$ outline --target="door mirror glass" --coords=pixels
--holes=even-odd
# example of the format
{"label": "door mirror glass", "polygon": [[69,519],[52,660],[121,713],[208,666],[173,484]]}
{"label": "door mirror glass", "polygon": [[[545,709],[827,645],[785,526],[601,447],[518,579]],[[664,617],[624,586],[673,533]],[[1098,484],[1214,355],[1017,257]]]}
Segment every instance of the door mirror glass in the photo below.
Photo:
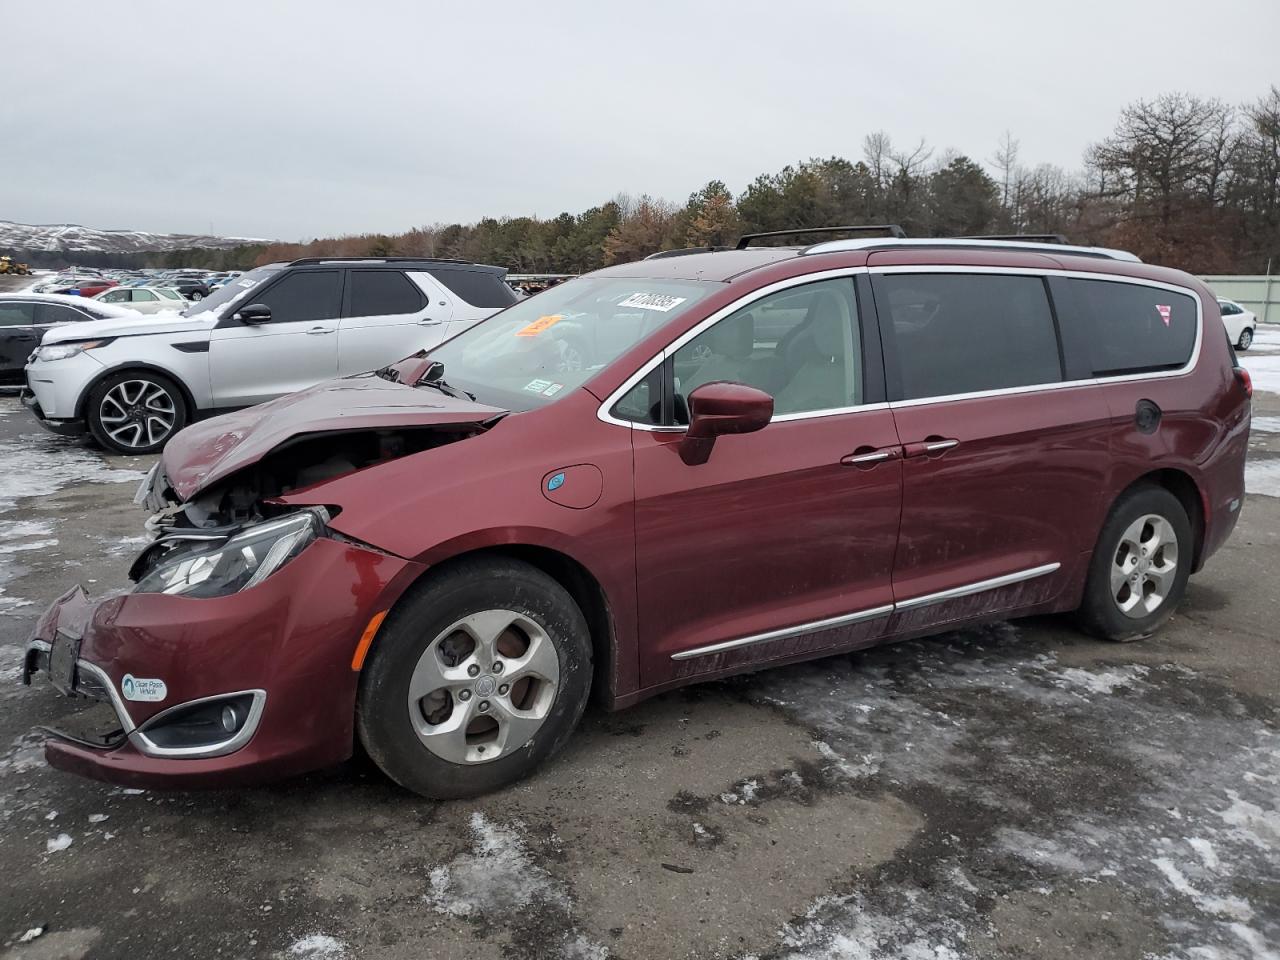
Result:
{"label": "door mirror glass", "polygon": [[237,313],[235,318],[244,323],[254,325],[270,322],[272,314],[270,308],[264,304],[256,303],[245,306]]}
{"label": "door mirror glass", "polygon": [[694,465],[705,463],[709,457],[716,438],[722,435],[747,433],[757,431],[767,426],[773,417],[774,400],[769,394],[744,384],[731,382],[713,382],[697,387],[688,397],[690,424],[685,438],[681,443],[680,452],[685,464]]}

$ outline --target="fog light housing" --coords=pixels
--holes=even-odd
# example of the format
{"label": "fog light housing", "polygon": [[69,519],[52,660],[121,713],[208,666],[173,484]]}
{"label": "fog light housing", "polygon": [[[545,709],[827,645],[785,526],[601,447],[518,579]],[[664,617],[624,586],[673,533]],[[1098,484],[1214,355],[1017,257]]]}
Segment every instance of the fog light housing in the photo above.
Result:
{"label": "fog light housing", "polygon": [[250,691],[208,698],[172,707],[148,721],[134,733],[141,742],[137,744],[147,753],[165,756],[215,756],[231,752],[247,743],[255,729],[266,695],[261,691]]}

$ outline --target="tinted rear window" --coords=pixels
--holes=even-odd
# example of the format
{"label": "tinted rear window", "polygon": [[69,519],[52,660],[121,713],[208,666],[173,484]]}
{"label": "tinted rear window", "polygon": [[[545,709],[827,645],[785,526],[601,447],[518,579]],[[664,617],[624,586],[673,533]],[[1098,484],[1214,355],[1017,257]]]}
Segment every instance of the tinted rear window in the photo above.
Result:
{"label": "tinted rear window", "polygon": [[1072,280],[1089,328],[1090,356],[1093,374],[1099,376],[1178,369],[1189,361],[1195,343],[1197,318],[1196,301],[1192,296],[1175,293],[1166,289],[1130,283],[1098,280]]}
{"label": "tinted rear window", "polygon": [[402,272],[395,270],[354,270],[349,272],[349,282],[351,286],[349,316],[360,317],[416,313],[423,306],[424,295]]}
{"label": "tinted rear window", "polygon": [[1056,328],[1043,281],[1040,277],[950,274],[891,274],[873,276],[877,311],[888,318],[895,346],[902,399],[919,399],[1057,382],[1063,378]]}
{"label": "tinted rear window", "polygon": [[503,275],[497,272],[461,269],[433,268],[428,271],[433,277],[445,286],[453,293],[472,306],[483,308],[504,308],[516,302],[517,298],[509,286],[504,282]]}

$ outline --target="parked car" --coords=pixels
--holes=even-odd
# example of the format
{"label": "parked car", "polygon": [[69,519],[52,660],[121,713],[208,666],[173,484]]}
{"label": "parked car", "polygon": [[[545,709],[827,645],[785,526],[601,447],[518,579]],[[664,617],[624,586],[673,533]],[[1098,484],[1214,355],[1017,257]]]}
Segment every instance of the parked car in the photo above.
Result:
{"label": "parked car", "polygon": [[117,285],[116,281],[98,277],[82,277],[53,286],[48,292],[63,295],[76,295],[87,298],[93,298],[98,294]]}
{"label": "parked car", "polygon": [[[132,592],[96,603],[75,588],[40,617],[22,671],[111,704],[113,719],[98,739],[54,737],[45,752],[54,767],[133,786],[191,787],[284,776],[344,760],[356,742],[397,782],[428,797],[470,796],[514,782],[564,747],[592,694],[608,708],[624,707],[676,686],[996,619],[1075,610],[1086,630],[1109,640],[1134,640],[1155,631],[1179,604],[1188,580],[1232,533],[1243,498],[1251,387],[1221,335],[1215,297],[1197,278],[1114,251],[1018,242],[875,239],[694,254],[607,268],[524,300],[433,349],[376,372],[330,382],[188,428],[174,438],[138,493],[160,535],[134,562]],[[623,316],[630,336],[609,340],[583,370],[564,370],[559,328],[566,317],[607,329]],[[754,316],[781,302],[794,313],[792,328],[768,340],[753,337]]]}
{"label": "parked car", "polygon": [[102,445],[115,452],[136,454],[159,450],[176,431],[198,417],[262,402],[333,377],[375,369],[437,343],[515,300],[502,280],[506,270],[459,261],[308,259],[254,269],[178,316],[152,319],[142,325],[107,322],[71,331],[51,331],[29,364],[27,405],[45,426],[62,434],[89,431]]}
{"label": "parked car", "polygon": [[150,286],[128,287],[121,286],[112,288],[97,295],[94,299],[100,302],[121,304],[144,314],[155,314],[165,312],[180,312],[188,308],[188,303],[177,290],[170,287]]}
{"label": "parked car", "polygon": [[201,301],[210,295],[211,291],[210,286],[200,279],[189,277],[175,277],[164,280],[164,285],[176,289],[185,298],[192,301]]}
{"label": "parked car", "polygon": [[55,326],[104,320],[123,321],[139,318],[139,314],[126,308],[70,296],[27,293],[0,294],[0,385],[11,386],[24,384],[24,367],[31,353],[38,347],[42,336]]}
{"label": "parked car", "polygon": [[1217,300],[1228,337],[1238,350],[1245,351],[1251,347],[1256,331],[1257,319],[1255,314],[1234,301],[1219,297]]}

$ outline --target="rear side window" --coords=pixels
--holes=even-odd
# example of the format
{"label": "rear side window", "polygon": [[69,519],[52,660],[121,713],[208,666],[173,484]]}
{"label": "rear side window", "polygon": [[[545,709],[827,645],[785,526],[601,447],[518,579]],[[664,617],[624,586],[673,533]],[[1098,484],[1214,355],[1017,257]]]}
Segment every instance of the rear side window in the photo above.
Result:
{"label": "rear side window", "polygon": [[1071,280],[1085,314],[1085,322],[1089,327],[1090,360],[1094,376],[1114,375],[1179,369],[1190,360],[1196,336],[1197,312],[1195,298],[1166,289],[1123,282],[1096,280]]}
{"label": "rear side window", "polygon": [[517,298],[512,290],[504,281],[502,274],[490,271],[440,268],[427,271],[454,294],[472,306],[483,308],[504,308],[516,302]]}
{"label": "rear side window", "polygon": [[349,281],[351,285],[349,317],[361,317],[415,313],[422,308],[424,301],[423,292],[398,270],[354,270],[349,272]]}
{"label": "rear side window", "polygon": [[299,271],[288,274],[264,293],[250,298],[248,303],[263,303],[271,309],[272,322],[301,322],[337,318],[340,314],[340,276],[337,270]]}
{"label": "rear side window", "polygon": [[945,273],[872,275],[877,310],[895,345],[900,399],[911,400],[1058,382],[1063,378],[1058,336],[1042,277]]}

